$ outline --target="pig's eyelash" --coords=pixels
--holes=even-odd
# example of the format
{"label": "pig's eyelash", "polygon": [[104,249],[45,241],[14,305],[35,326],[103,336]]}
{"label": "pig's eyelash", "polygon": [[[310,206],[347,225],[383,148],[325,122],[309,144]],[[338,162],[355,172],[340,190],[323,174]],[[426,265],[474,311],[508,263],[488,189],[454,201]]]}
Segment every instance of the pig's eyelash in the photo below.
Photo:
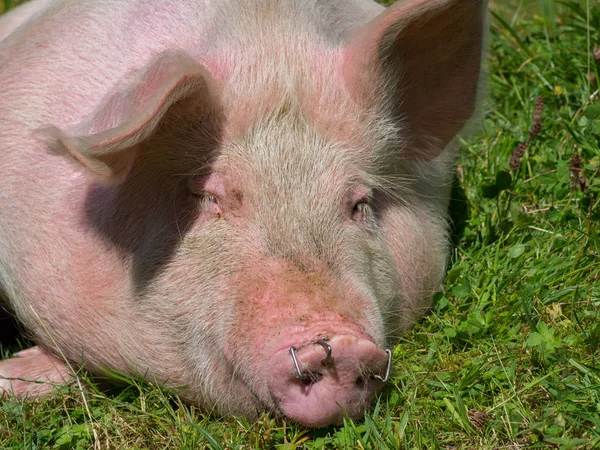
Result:
{"label": "pig's eyelash", "polygon": [[217,197],[209,193],[202,193],[198,195],[201,203],[203,210],[216,212],[220,212],[220,203]]}
{"label": "pig's eyelash", "polygon": [[375,227],[375,222],[374,224],[375,217],[372,209],[370,203],[371,198],[366,198],[360,200],[356,202],[351,213],[351,217],[354,222],[361,223],[365,225],[371,229]]}

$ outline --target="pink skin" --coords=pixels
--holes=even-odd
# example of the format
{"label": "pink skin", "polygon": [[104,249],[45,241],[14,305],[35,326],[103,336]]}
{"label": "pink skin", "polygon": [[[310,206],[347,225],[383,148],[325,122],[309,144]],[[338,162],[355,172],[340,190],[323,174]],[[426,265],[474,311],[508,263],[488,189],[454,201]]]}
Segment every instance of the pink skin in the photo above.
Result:
{"label": "pink skin", "polygon": [[226,349],[226,354],[235,355],[236,351],[246,350],[246,341],[252,354],[271,354],[292,345],[300,345],[323,336],[332,336],[336,334],[350,334],[381,342],[381,336],[369,336],[365,330],[377,330],[376,326],[368,322],[362,312],[365,308],[366,300],[348,290],[342,294],[340,286],[317,270],[300,270],[294,266],[273,261],[265,261],[258,270],[252,268],[240,274],[240,284],[234,283],[235,287],[246,293],[244,301],[237,315],[238,320],[244,322],[233,327],[230,339],[231,349]]}
{"label": "pink skin", "polygon": [[73,380],[73,373],[66,363],[40,347],[36,346],[17,353],[10,359],[0,361],[0,399],[2,394],[19,397],[30,396],[35,397],[52,392],[56,386],[66,384]]}
{"label": "pink skin", "polygon": [[[302,112],[322,134],[336,141],[359,147],[368,148],[370,143],[357,123],[365,123],[374,119],[372,107],[375,106],[375,99],[368,97],[374,93],[358,86],[345,78],[351,78],[348,67],[348,59],[352,57],[350,49],[333,49],[314,43],[306,43],[305,77],[310,77],[311,83],[296,87],[299,104]],[[226,142],[234,141],[254,123],[258,117],[265,116],[276,107],[280,98],[279,85],[266,83],[264,90],[257,93],[244,91],[231,96],[225,96],[222,100],[225,105],[224,129],[225,133],[223,137]],[[201,61],[207,68],[218,86],[226,86],[237,67],[233,64],[224,64],[221,55],[210,55]],[[247,49],[228,49],[229,54],[226,61],[234,61],[247,56]],[[342,80],[338,83],[331,83],[332,79]],[[380,78],[381,74],[377,73],[373,78]]]}
{"label": "pink skin", "polygon": [[[229,361],[247,361],[248,366],[259,368],[261,384],[251,379],[247,382],[264,404],[290,418],[311,427],[341,422],[345,411],[351,418],[359,418],[382,385],[370,376],[384,374],[387,362],[387,353],[374,342],[383,342],[382,336],[369,335],[366,330],[377,330],[377,326],[369,323],[361,312],[366,309],[367,300],[347,289],[342,293],[335,280],[323,275],[327,271],[299,270],[294,266],[273,261],[260,267],[260,272],[253,274],[253,268],[240,275],[241,285],[233,284],[247,294],[238,317],[242,322],[232,328],[224,354]],[[309,386],[297,379],[294,364],[289,351],[292,346],[298,348],[298,361],[302,370],[320,373],[320,380]],[[319,339],[326,339],[332,350],[332,360],[326,367],[318,366],[325,355],[322,346],[310,344]]]}

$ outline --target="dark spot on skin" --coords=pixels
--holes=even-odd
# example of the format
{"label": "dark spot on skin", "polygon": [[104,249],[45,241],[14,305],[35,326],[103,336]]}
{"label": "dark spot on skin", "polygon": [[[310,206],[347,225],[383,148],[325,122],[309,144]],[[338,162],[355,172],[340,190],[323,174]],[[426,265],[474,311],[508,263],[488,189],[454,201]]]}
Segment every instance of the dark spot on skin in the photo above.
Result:
{"label": "dark spot on skin", "polygon": [[241,190],[234,189],[232,193],[237,202],[241,205],[243,204],[244,197],[243,192],[239,191]]}
{"label": "dark spot on skin", "polygon": [[298,269],[302,272],[306,272],[309,270],[308,266],[301,261],[297,261],[296,264]]}

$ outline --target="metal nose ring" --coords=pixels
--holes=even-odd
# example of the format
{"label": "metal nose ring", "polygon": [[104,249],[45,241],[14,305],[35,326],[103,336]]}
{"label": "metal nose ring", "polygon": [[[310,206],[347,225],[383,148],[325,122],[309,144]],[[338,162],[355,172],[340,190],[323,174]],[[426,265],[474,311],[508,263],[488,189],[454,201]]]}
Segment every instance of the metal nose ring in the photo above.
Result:
{"label": "metal nose ring", "polygon": [[[385,351],[388,357],[387,365],[384,376],[377,375],[373,375],[372,378],[382,383],[388,382],[390,375],[391,371],[392,359],[392,352],[390,349],[386,349]],[[296,375],[298,379],[303,379],[311,375],[303,374],[298,362],[296,354],[297,350],[295,346],[291,346],[289,350],[295,367]],[[326,341],[322,340],[318,340],[315,342],[324,347],[327,352],[326,358],[322,361],[322,364],[327,364],[331,359],[332,350],[330,345]]]}
{"label": "metal nose ring", "polygon": [[332,351],[331,346],[324,340],[320,339],[315,342],[317,343],[324,347],[327,353],[326,357],[322,360],[322,364],[326,365],[330,362],[331,358]]}
{"label": "metal nose ring", "polygon": [[300,379],[306,378],[306,375],[302,374],[302,372],[299,366],[296,355],[296,347],[292,346],[291,346],[289,350],[295,367],[296,373],[297,378]]}
{"label": "metal nose ring", "polygon": [[380,382],[384,383],[388,381],[390,376],[392,360],[392,352],[389,348],[384,351],[387,353],[388,357],[387,367],[385,372],[385,376],[383,378],[379,375],[373,375],[372,378]]}
{"label": "metal nose ring", "polygon": [[[289,350],[295,367],[296,375],[298,379],[302,379],[306,378],[310,376],[309,374],[303,374],[296,356],[296,352],[297,350],[295,346],[291,346]],[[322,346],[327,351],[326,357],[322,360],[322,364],[326,364],[330,363],[332,351],[331,346],[324,340],[320,339],[315,342]]]}

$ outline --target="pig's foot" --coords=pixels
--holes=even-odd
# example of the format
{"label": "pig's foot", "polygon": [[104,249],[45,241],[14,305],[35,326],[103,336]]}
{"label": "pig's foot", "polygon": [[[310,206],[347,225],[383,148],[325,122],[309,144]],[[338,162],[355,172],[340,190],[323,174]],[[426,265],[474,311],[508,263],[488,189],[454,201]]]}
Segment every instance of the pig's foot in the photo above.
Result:
{"label": "pig's foot", "polygon": [[0,398],[13,395],[18,398],[29,397],[38,397],[52,392],[57,386],[66,384],[73,380],[74,376],[67,364],[39,347],[35,346],[17,353],[13,358],[0,361]]}

